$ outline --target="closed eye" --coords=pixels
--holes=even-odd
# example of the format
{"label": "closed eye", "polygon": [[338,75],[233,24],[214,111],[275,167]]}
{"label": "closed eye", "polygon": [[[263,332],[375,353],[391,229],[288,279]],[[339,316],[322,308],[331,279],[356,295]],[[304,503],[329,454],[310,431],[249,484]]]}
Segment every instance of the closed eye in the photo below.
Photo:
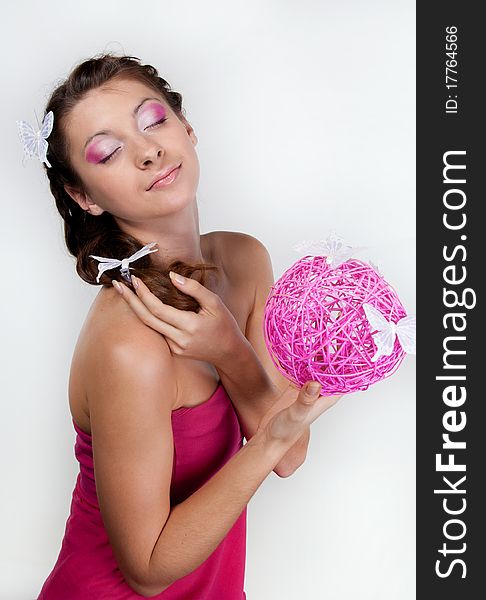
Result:
{"label": "closed eye", "polygon": [[151,128],[159,124],[161,124],[167,120],[167,117],[165,117],[161,119],[153,124],[150,125],[146,127],[146,129]]}
{"label": "closed eye", "polygon": [[[98,162],[103,164],[109,161],[116,153],[120,148],[117,148],[109,155],[103,159]],[[145,129],[149,129],[154,127],[163,123],[167,120],[167,116],[158,121],[146,127]]]}

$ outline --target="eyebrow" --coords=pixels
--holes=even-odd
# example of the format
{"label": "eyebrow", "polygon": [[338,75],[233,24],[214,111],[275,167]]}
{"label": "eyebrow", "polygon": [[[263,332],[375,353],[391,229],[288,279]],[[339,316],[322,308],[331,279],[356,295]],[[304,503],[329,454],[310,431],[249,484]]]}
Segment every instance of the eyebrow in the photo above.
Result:
{"label": "eyebrow", "polygon": [[[146,101],[151,100],[156,100],[159,102],[161,102],[160,98],[154,97],[149,97],[145,98],[136,106],[132,112],[132,116],[136,116],[142,106]],[[103,130],[96,133],[89,137],[86,141],[83,149],[85,150],[90,141],[94,138],[99,135],[104,135],[114,133],[110,130]]]}

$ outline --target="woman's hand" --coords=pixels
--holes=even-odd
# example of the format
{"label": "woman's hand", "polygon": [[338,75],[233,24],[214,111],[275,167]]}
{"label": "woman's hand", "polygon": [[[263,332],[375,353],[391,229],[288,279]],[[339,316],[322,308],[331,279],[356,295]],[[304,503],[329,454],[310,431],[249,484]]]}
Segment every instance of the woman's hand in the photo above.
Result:
{"label": "woman's hand", "polygon": [[136,294],[125,285],[118,282],[121,291],[115,286],[117,290],[139,318],[147,325],[164,336],[172,353],[178,356],[206,361],[218,366],[224,361],[226,355],[235,348],[242,334],[234,317],[217,294],[212,292],[194,279],[186,278],[182,284],[171,278],[173,284],[181,291],[195,298],[201,307],[198,313],[192,311],[180,310],[164,303],[152,293],[142,281],[132,275],[132,279]]}
{"label": "woman's hand", "polygon": [[302,436],[308,427],[323,413],[335,404],[343,395],[320,396],[321,385],[317,382],[317,389],[314,394],[307,391],[308,382],[300,389],[296,388],[291,385],[286,389],[274,405],[262,419],[258,427],[257,433],[261,432],[269,443],[287,448],[291,448]]}

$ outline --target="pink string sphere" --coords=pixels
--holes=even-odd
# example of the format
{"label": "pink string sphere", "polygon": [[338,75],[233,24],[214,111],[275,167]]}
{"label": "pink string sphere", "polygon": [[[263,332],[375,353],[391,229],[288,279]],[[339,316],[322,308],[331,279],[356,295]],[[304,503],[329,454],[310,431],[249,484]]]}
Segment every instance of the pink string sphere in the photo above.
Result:
{"label": "pink string sphere", "polygon": [[406,313],[395,291],[373,267],[357,259],[351,259],[335,267],[328,265],[325,256],[306,256],[298,261],[275,282],[266,301],[264,313],[264,338],[271,357],[276,367],[285,377],[301,387],[309,380],[316,380],[322,385],[321,395],[345,394],[368,389],[370,385],[391,375],[399,366],[405,355],[397,336],[390,356],[380,356],[376,362],[371,361],[377,348],[372,335],[375,331],[369,323],[362,305],[367,302],[381,312],[387,321],[398,322]]}

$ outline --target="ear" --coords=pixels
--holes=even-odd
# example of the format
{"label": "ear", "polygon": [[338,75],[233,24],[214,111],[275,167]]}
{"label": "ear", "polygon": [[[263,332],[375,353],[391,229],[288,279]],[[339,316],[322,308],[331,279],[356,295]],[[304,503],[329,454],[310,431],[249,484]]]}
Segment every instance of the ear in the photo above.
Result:
{"label": "ear", "polygon": [[192,127],[188,121],[183,117],[182,116],[182,120],[188,134],[194,146],[198,143],[198,139]]}
{"label": "ear", "polygon": [[102,214],[104,210],[96,204],[92,202],[88,194],[87,194],[67,185],[64,185],[64,189],[69,195],[81,208],[89,213],[94,216]]}
{"label": "ear", "polygon": [[194,132],[194,131],[191,126],[190,128],[190,132],[188,129],[189,136],[195,147],[197,145],[198,139]]}

